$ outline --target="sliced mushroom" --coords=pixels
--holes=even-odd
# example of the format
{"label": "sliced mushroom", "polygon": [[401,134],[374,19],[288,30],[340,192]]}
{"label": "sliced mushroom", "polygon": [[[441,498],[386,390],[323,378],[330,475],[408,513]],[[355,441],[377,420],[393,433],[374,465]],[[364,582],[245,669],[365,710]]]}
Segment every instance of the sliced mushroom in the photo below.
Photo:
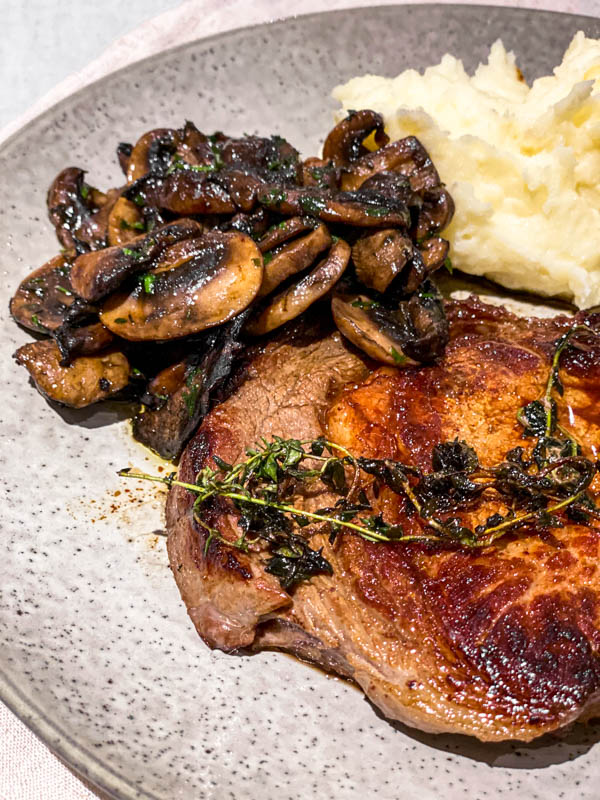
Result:
{"label": "sliced mushroom", "polygon": [[84,183],[84,171],[75,167],[69,167],[59,173],[50,186],[47,197],[47,202],[49,217],[55,228],[58,239],[63,246],[68,249],[74,248],[78,253],[105,246],[107,213],[100,213],[106,205],[108,197]]}
{"label": "sliced mushroom", "polygon": [[146,230],[146,224],[142,213],[139,206],[122,196],[120,196],[112,207],[108,216],[108,242],[109,246],[122,246],[133,240]]}
{"label": "sliced mushroom", "polygon": [[327,256],[307,275],[296,284],[275,295],[258,315],[247,324],[247,331],[252,335],[262,335],[271,331],[300,315],[313,303],[320,299],[330,291],[344,273],[350,258],[350,247],[344,240],[338,239],[331,248]]}
{"label": "sliced mushroom", "polygon": [[439,237],[432,237],[421,244],[419,248],[422,256],[425,268],[427,274],[431,274],[443,266],[448,255],[449,249],[449,242]]}
{"label": "sliced mushroom", "polygon": [[154,266],[153,262],[170,246],[177,242],[201,236],[203,230],[202,226],[193,220],[183,219],[163,226],[133,240],[123,247],[116,246],[81,255],[75,261],[71,270],[71,283],[77,294],[87,300],[99,300],[117,288],[125,279],[142,271],[146,271]]}
{"label": "sliced mushroom", "polygon": [[130,143],[122,142],[118,144],[116,151],[119,164],[125,176],[127,176],[128,167],[133,148],[133,145]]}
{"label": "sliced mushroom", "polygon": [[425,193],[422,207],[419,213],[415,237],[418,241],[442,231],[450,222],[454,214],[455,208],[453,200],[447,190],[440,186],[430,190]]}
{"label": "sliced mushroom", "polygon": [[104,399],[119,392],[128,384],[130,368],[127,358],[119,351],[106,352],[99,355],[76,358],[69,366],[62,366],[62,355],[58,346],[53,340],[42,340],[28,343],[17,350],[15,357],[19,364],[25,366],[40,393],[52,401],[74,408],[81,408]]}
{"label": "sliced mushroom", "polygon": [[196,254],[174,268],[147,273],[132,291],[110,296],[101,310],[100,319],[114,333],[124,338],[136,341],[174,338],[189,335],[221,323],[233,317],[249,305],[258,293],[263,275],[263,259],[256,245],[251,238],[238,232],[209,231],[199,240]]}
{"label": "sliced mushroom", "polygon": [[229,191],[218,182],[211,179],[211,174],[187,169],[178,169],[156,183],[154,188],[147,184],[146,194],[152,204],[176,214],[183,215],[230,214],[236,212],[238,208],[231,197]]}
{"label": "sliced mushroom", "polygon": [[408,178],[413,191],[420,193],[438,186],[440,182],[439,176],[426,150],[416,137],[411,136],[392,142],[374,152],[365,154],[353,162],[342,172],[341,185],[342,189],[348,191],[355,191],[370,177],[378,173],[391,171],[400,173]]}
{"label": "sliced mushroom", "polygon": [[217,144],[215,148],[218,152],[226,172],[230,170],[285,185],[295,185],[298,181],[301,169],[298,151],[282,137],[275,135],[270,137],[247,136],[229,139],[221,145]]}
{"label": "sliced mushroom", "polygon": [[313,218],[296,216],[286,219],[272,226],[258,241],[258,246],[262,253],[270,251],[305,231],[312,230],[315,228],[315,222]]}
{"label": "sliced mushroom", "polygon": [[333,161],[338,165],[346,165],[354,161],[365,153],[369,152],[363,143],[372,134],[374,138],[374,144],[380,147],[387,144],[389,138],[384,131],[384,121],[381,115],[371,110],[350,111],[346,118],[339,122],[331,131],[325,141],[323,149],[323,159]]}
{"label": "sliced mushroom", "polygon": [[61,326],[66,321],[74,321],[95,312],[94,308],[76,296],[70,280],[72,257],[65,253],[55,257],[24,279],[10,302],[10,312],[16,322],[36,332],[50,332]]}
{"label": "sliced mushroom", "polygon": [[414,248],[411,240],[398,229],[384,229],[373,232],[369,232],[358,239],[352,248],[352,256],[358,278],[364,285],[381,293],[385,291],[396,276],[401,273],[413,254]]}
{"label": "sliced mushroom", "polygon": [[333,161],[311,157],[305,160],[302,165],[302,184],[305,186],[311,186],[323,189],[335,190],[339,189],[340,171]]}
{"label": "sliced mushroom", "polygon": [[225,231],[230,230],[236,230],[246,234],[257,240],[266,233],[271,223],[271,217],[266,209],[260,207],[251,213],[240,212],[220,225],[221,229]]}
{"label": "sliced mushroom", "polygon": [[129,185],[149,173],[161,174],[167,169],[171,162],[180,138],[176,129],[158,128],[146,133],[140,137],[133,148],[129,157],[127,167],[127,180]]}
{"label": "sliced mushroom", "polygon": [[83,326],[72,326],[67,322],[53,332],[53,337],[59,347],[62,357],[61,365],[66,366],[76,357],[96,354],[105,350],[114,342],[114,336],[101,322],[93,322]]}
{"label": "sliced mushroom", "polygon": [[344,192],[336,193],[305,187],[286,189],[273,185],[266,185],[257,198],[262,205],[284,215],[304,214],[313,216],[326,222],[347,224],[359,227],[374,227],[391,226],[408,227],[410,223],[410,215],[407,207],[401,199],[393,204],[387,199],[383,201],[375,194]]}
{"label": "sliced mushroom", "polygon": [[429,298],[414,295],[409,301],[401,302],[396,309],[390,309],[362,294],[349,294],[340,292],[334,295],[331,305],[334,321],[342,334],[376,361],[394,366],[408,366],[431,361],[441,355],[448,340],[448,326],[439,296],[433,292]]}
{"label": "sliced mushroom", "polygon": [[262,284],[257,297],[263,297],[269,294],[287,278],[308,268],[319,254],[330,246],[332,242],[331,236],[325,225],[321,224],[309,234],[282,246],[269,258],[264,254],[264,272]]}

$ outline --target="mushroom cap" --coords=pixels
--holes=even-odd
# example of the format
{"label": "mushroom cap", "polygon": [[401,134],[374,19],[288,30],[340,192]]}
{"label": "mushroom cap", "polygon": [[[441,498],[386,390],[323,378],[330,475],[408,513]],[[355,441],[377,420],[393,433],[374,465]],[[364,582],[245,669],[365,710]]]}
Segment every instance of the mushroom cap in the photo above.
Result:
{"label": "mushroom cap", "polygon": [[389,141],[389,137],[385,134],[383,117],[375,111],[364,109],[357,111],[352,111],[331,130],[325,141],[323,149],[323,160],[330,160],[339,165],[345,165],[353,161],[368,151],[362,143],[373,133],[376,145],[384,145]]}
{"label": "mushroom cap", "polygon": [[257,295],[263,278],[263,259],[258,247],[250,237],[238,232],[211,231],[196,240],[196,246],[185,260],[178,259],[171,269],[165,267],[146,273],[131,291],[113,294],[105,302],[100,314],[101,321],[114,333],[124,338],[136,341],[171,339],[192,334],[229,320],[249,305]]}

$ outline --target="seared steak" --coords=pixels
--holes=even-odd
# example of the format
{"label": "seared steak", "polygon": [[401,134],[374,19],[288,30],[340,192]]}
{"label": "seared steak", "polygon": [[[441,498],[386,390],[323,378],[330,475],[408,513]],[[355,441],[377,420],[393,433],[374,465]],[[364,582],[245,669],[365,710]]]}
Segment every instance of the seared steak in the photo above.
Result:
{"label": "seared steak", "polygon": [[[208,646],[227,650],[279,647],[355,680],[385,715],[426,731],[466,733],[483,740],[530,739],[600,711],[600,575],[598,567],[600,528],[571,522],[540,535],[524,530],[477,552],[422,543],[375,544],[345,532],[331,546],[324,535],[313,538],[333,567],[333,576],[317,576],[286,593],[275,577],[265,572],[261,552],[242,553],[214,539],[205,551],[206,533],[192,519],[193,494],[174,486],[167,500],[170,564],[192,621]],[[520,407],[539,397],[546,380],[555,340],[574,322],[564,317],[525,320],[472,299],[448,304],[451,338],[444,358],[436,365],[418,368],[369,367],[338,335],[288,330],[251,359],[233,395],[209,414],[181,457],[180,480],[188,481],[216,455],[233,463],[263,435],[309,439],[323,434],[361,456],[394,458],[430,470],[432,445],[458,437],[476,448],[483,466],[498,463],[513,446],[527,445],[515,415]],[[600,446],[600,345],[583,350],[566,350],[560,365],[565,394],[558,404],[561,424],[582,444],[584,455],[596,460]],[[377,500],[387,519],[409,528],[420,525],[408,512],[401,497],[384,491]],[[231,540],[239,535],[235,517],[223,502],[206,521]],[[472,527],[495,511],[492,501],[463,517]],[[326,505],[327,497],[306,497],[306,508]],[[598,328],[600,316],[582,313],[578,316]]]}

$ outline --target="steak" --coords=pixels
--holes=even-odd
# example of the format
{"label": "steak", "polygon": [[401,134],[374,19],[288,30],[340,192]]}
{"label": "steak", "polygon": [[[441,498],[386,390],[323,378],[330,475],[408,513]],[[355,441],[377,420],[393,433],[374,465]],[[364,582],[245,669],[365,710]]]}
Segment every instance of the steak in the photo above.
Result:
{"label": "steak", "polygon": [[[387,717],[429,732],[467,733],[485,741],[512,739],[528,740],[600,712],[600,574],[598,566],[600,527],[572,522],[542,533],[523,530],[478,551],[423,542],[372,543],[352,533],[340,533],[332,545],[324,534],[312,537],[333,567],[333,575],[319,575],[286,591],[264,567],[264,552],[236,550],[214,537],[206,548],[206,532],[192,518],[193,495],[182,487],[172,487],[167,500],[168,548],[171,567],[192,621],[208,646],[228,651],[279,648],[354,680]],[[557,338],[574,324],[570,318],[524,319],[473,298],[447,304],[451,338],[444,357],[432,366],[399,369],[369,365],[335,333],[295,325],[258,351],[246,362],[232,395],[208,415],[182,456],[178,477],[187,482],[216,455],[233,464],[262,437],[311,439],[323,434],[360,456],[390,458],[430,470],[433,445],[459,437],[475,448],[484,467],[500,462],[511,448],[528,445],[516,416],[518,409],[541,396]],[[600,344],[566,349],[560,362],[564,394],[558,409],[560,424],[581,443],[584,456],[596,461],[600,447]],[[413,531],[419,524],[399,496],[383,490],[377,501],[386,519]],[[231,541],[240,535],[231,507],[221,500],[204,520]],[[462,517],[472,528],[497,510],[491,500]],[[322,507],[332,500],[324,492],[304,498],[305,509]],[[600,328],[600,314],[580,312],[577,319]],[[600,489],[597,475],[590,491],[596,498]]]}

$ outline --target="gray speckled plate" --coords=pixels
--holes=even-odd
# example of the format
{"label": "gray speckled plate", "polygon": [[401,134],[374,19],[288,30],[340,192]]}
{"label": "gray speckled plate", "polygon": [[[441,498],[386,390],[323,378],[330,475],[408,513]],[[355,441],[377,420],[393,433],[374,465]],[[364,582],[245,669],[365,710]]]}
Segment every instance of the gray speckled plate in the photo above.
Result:
{"label": "gray speckled plate", "polygon": [[2,698],[70,765],[118,798],[255,798],[281,800],[321,796],[335,798],[471,798],[597,798],[600,779],[596,730],[581,727],[564,737],[526,745],[485,746],[461,737],[431,737],[384,721],[357,690],[278,653],[236,658],[209,651],[193,631],[165,562],[164,540],[152,535],[162,524],[162,495],[120,484],[114,470],[128,464],[142,465],[153,458],[130,440],[126,424],[114,409],[59,414],[27,385],[25,372],[14,365],[10,354],[28,337],[8,319],[7,302],[22,276],[58,250],[45,213],[45,191],[53,175],[68,163],[87,167],[92,183],[105,187],[120,182],[114,147],[157,125],[178,125],[187,117],[206,130],[279,132],[309,153],[315,152],[332,121],[331,88],[342,80],[367,71],[392,75],[407,67],[425,67],[450,50],[473,68],[499,35],[516,51],[528,79],[552,68],[577,29],[600,36],[599,20],[509,9],[450,6],[401,6],[325,14],[229,33],[153,57],[106,78],[62,102],[20,131],[0,149],[0,176],[4,199],[0,211],[2,422],[0,454],[4,499],[0,512],[3,552],[0,562],[0,681]]}

